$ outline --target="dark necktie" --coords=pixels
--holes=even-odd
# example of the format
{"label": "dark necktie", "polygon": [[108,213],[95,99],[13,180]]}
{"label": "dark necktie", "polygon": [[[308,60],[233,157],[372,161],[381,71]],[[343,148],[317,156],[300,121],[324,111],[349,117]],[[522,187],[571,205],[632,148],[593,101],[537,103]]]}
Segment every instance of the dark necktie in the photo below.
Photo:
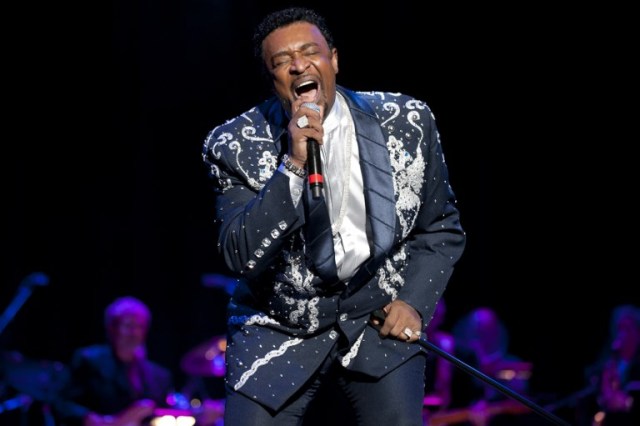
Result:
{"label": "dark necktie", "polygon": [[135,398],[139,398],[143,396],[144,388],[141,367],[138,361],[134,361],[128,364],[127,371],[127,375],[131,390]]}
{"label": "dark necktie", "polygon": [[328,284],[332,284],[338,281],[335,260],[335,255],[333,247],[333,239],[330,219],[325,201],[323,195],[315,200],[306,184],[303,198],[307,213],[305,231],[306,229],[306,246],[308,254],[316,270],[316,274]]}

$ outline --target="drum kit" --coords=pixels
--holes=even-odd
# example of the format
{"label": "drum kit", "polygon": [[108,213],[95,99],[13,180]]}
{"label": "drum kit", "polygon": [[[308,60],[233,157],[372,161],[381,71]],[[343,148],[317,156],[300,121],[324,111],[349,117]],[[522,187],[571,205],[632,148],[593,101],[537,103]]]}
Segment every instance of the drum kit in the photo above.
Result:
{"label": "drum kit", "polygon": [[0,352],[0,424],[38,424],[53,425],[53,419],[49,405],[68,377],[68,371],[65,365],[56,361],[49,361],[35,360],[25,357],[21,353],[14,351]]}
{"label": "drum kit", "polygon": [[191,349],[182,357],[180,364],[181,370],[188,376],[183,390],[184,394],[199,395],[206,398],[210,398],[222,400],[225,397],[224,378],[226,370],[225,365],[225,354],[227,342],[225,336],[216,336],[199,344]]}
{"label": "drum kit", "polygon": [[189,351],[182,357],[180,365],[182,370],[188,375],[202,377],[224,377],[225,373],[225,362],[226,340],[225,336],[217,336],[198,345]]}

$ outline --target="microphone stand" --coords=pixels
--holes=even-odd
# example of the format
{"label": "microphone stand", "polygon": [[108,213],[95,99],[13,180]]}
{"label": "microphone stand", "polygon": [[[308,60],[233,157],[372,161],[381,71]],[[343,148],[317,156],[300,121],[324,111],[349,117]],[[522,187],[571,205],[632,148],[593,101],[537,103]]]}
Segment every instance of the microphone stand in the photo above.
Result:
{"label": "microphone stand", "polygon": [[[502,393],[518,401],[526,406],[555,425],[564,426],[571,426],[570,424],[551,413],[532,401],[524,397],[506,386],[474,368],[430,342],[421,336],[417,341],[419,345],[428,350],[434,352],[459,368],[486,383]],[[374,318],[381,322],[377,325],[373,325],[378,331],[385,319],[385,313],[381,310],[377,310],[372,313]]]}
{"label": "microphone stand", "polygon": [[20,284],[16,295],[0,317],[0,333],[1,335],[4,329],[13,318],[22,306],[30,296],[35,286],[44,286],[48,284],[49,280],[46,274],[39,273],[33,273],[27,276]]}

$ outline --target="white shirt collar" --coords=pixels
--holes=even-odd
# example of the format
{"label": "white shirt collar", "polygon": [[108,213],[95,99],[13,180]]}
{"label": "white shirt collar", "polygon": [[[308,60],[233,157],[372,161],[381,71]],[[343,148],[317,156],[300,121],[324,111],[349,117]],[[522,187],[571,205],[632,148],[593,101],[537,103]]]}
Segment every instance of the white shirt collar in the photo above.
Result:
{"label": "white shirt collar", "polygon": [[336,98],[332,107],[329,113],[325,119],[323,123],[323,127],[326,134],[334,130],[339,126],[343,113],[340,100],[338,97],[342,97],[341,93],[336,92]]}

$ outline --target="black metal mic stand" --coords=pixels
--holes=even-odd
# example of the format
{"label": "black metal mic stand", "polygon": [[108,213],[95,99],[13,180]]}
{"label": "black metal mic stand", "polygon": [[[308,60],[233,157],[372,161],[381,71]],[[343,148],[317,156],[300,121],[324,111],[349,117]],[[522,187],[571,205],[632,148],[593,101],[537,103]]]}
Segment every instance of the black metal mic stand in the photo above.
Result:
{"label": "black metal mic stand", "polygon": [[0,316],[0,335],[22,306],[30,296],[35,287],[48,285],[49,281],[48,276],[40,272],[36,272],[27,276],[20,284],[16,295],[10,304]]}
{"label": "black metal mic stand", "polygon": [[[428,350],[434,352],[464,371],[470,374],[493,387],[502,393],[518,401],[526,406],[555,425],[566,426],[571,426],[570,424],[551,413],[532,401],[524,397],[506,386],[474,368],[430,342],[421,336],[417,341],[419,345]],[[374,318],[380,321],[379,325],[373,324],[375,328],[379,329],[382,325],[385,319],[385,313],[381,310],[377,310],[372,313]]]}

